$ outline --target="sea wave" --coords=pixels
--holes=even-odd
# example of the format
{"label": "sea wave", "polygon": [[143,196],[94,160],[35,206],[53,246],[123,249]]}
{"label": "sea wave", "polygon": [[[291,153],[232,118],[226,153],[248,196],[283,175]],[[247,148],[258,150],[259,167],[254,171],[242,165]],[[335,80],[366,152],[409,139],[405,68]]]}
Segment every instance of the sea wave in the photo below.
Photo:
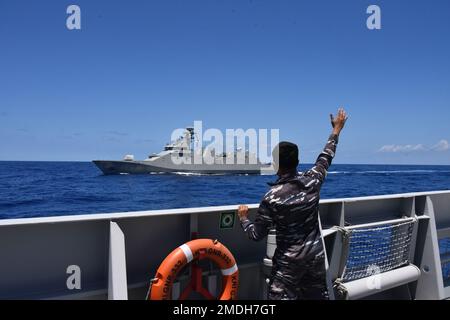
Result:
{"label": "sea wave", "polygon": [[209,173],[191,172],[170,172],[170,174],[180,175],[185,176],[218,176],[229,175],[231,174],[225,173]]}
{"label": "sea wave", "polygon": [[[89,213],[116,212],[221,205],[243,203],[257,203],[267,191],[267,183],[276,180],[276,176],[233,174],[224,173],[209,177],[202,173],[177,172],[173,173],[154,173],[150,175],[101,175],[97,167],[91,163],[54,163],[0,162],[0,218],[11,218]],[[406,166],[384,165],[346,165],[334,164],[330,169],[330,179],[324,184],[321,195],[323,199],[438,190],[450,190],[450,166]],[[308,170],[312,165],[304,164],[298,170]],[[35,171],[36,166],[40,171]]]}

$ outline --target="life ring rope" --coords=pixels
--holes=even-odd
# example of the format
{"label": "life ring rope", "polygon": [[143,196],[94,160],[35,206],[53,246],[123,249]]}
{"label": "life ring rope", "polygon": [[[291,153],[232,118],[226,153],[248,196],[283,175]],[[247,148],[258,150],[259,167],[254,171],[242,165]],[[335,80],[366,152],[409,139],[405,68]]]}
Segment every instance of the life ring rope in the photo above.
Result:
{"label": "life ring rope", "polygon": [[192,251],[188,245],[186,244],[184,244],[178,247],[183,251],[187,260],[187,263],[190,263],[193,259],[193,255]]}
{"label": "life ring rope", "polygon": [[222,275],[226,275],[227,276],[231,275],[238,271],[237,263],[236,265],[235,263],[232,267],[225,269],[221,269],[221,271]]}

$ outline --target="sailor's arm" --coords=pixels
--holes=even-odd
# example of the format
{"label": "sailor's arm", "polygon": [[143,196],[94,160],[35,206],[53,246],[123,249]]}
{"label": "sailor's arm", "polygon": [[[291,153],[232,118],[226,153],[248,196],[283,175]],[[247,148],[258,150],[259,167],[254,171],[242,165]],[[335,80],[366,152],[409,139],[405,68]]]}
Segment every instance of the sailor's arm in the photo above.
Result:
{"label": "sailor's arm", "polygon": [[256,214],[256,217],[253,223],[248,217],[248,207],[243,205],[239,206],[238,213],[240,220],[241,225],[244,231],[251,240],[258,241],[263,239],[268,233],[273,223],[271,211],[265,200],[263,200],[260,205]]}
{"label": "sailor's arm", "polygon": [[336,149],[341,131],[344,127],[346,121],[348,117],[344,109],[340,108],[335,118],[331,113],[330,116],[331,122],[333,129],[323,150],[318,157],[313,168],[304,174],[311,176],[316,179],[321,183],[325,179],[328,169],[330,166],[335,155]]}

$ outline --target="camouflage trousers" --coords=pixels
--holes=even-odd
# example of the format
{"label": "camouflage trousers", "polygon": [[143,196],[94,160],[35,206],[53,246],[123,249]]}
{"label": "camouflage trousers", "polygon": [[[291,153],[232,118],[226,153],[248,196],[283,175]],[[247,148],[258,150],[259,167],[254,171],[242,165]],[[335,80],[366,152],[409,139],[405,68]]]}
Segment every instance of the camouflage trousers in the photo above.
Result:
{"label": "camouflage trousers", "polygon": [[277,264],[274,264],[271,279],[269,283],[269,300],[328,300],[328,292],[326,284],[325,261],[323,252],[312,259],[306,262],[293,265],[291,264],[288,268],[284,268]]}

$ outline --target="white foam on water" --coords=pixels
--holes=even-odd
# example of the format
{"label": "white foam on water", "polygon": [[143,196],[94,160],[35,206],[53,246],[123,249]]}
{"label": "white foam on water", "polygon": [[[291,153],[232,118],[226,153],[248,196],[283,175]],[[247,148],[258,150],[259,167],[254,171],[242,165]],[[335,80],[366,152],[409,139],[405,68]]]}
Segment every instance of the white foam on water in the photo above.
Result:
{"label": "white foam on water", "polygon": [[343,174],[350,173],[352,172],[346,171],[329,171],[328,174]]}
{"label": "white foam on water", "polygon": [[205,174],[194,172],[171,172],[171,174],[173,174],[185,176],[200,176],[205,175]]}
{"label": "white foam on water", "polygon": [[417,169],[419,170],[378,170],[358,171],[329,171],[328,174],[379,174],[389,174],[410,173],[449,173],[450,171],[448,170],[421,170]]}
{"label": "white foam on water", "polygon": [[246,173],[244,174],[236,174],[231,172],[229,173],[225,172],[215,173],[210,173],[192,172],[188,172],[182,171],[184,172],[170,172],[170,174],[173,174],[185,176],[227,176],[231,175],[244,176],[248,176],[250,175]]}

